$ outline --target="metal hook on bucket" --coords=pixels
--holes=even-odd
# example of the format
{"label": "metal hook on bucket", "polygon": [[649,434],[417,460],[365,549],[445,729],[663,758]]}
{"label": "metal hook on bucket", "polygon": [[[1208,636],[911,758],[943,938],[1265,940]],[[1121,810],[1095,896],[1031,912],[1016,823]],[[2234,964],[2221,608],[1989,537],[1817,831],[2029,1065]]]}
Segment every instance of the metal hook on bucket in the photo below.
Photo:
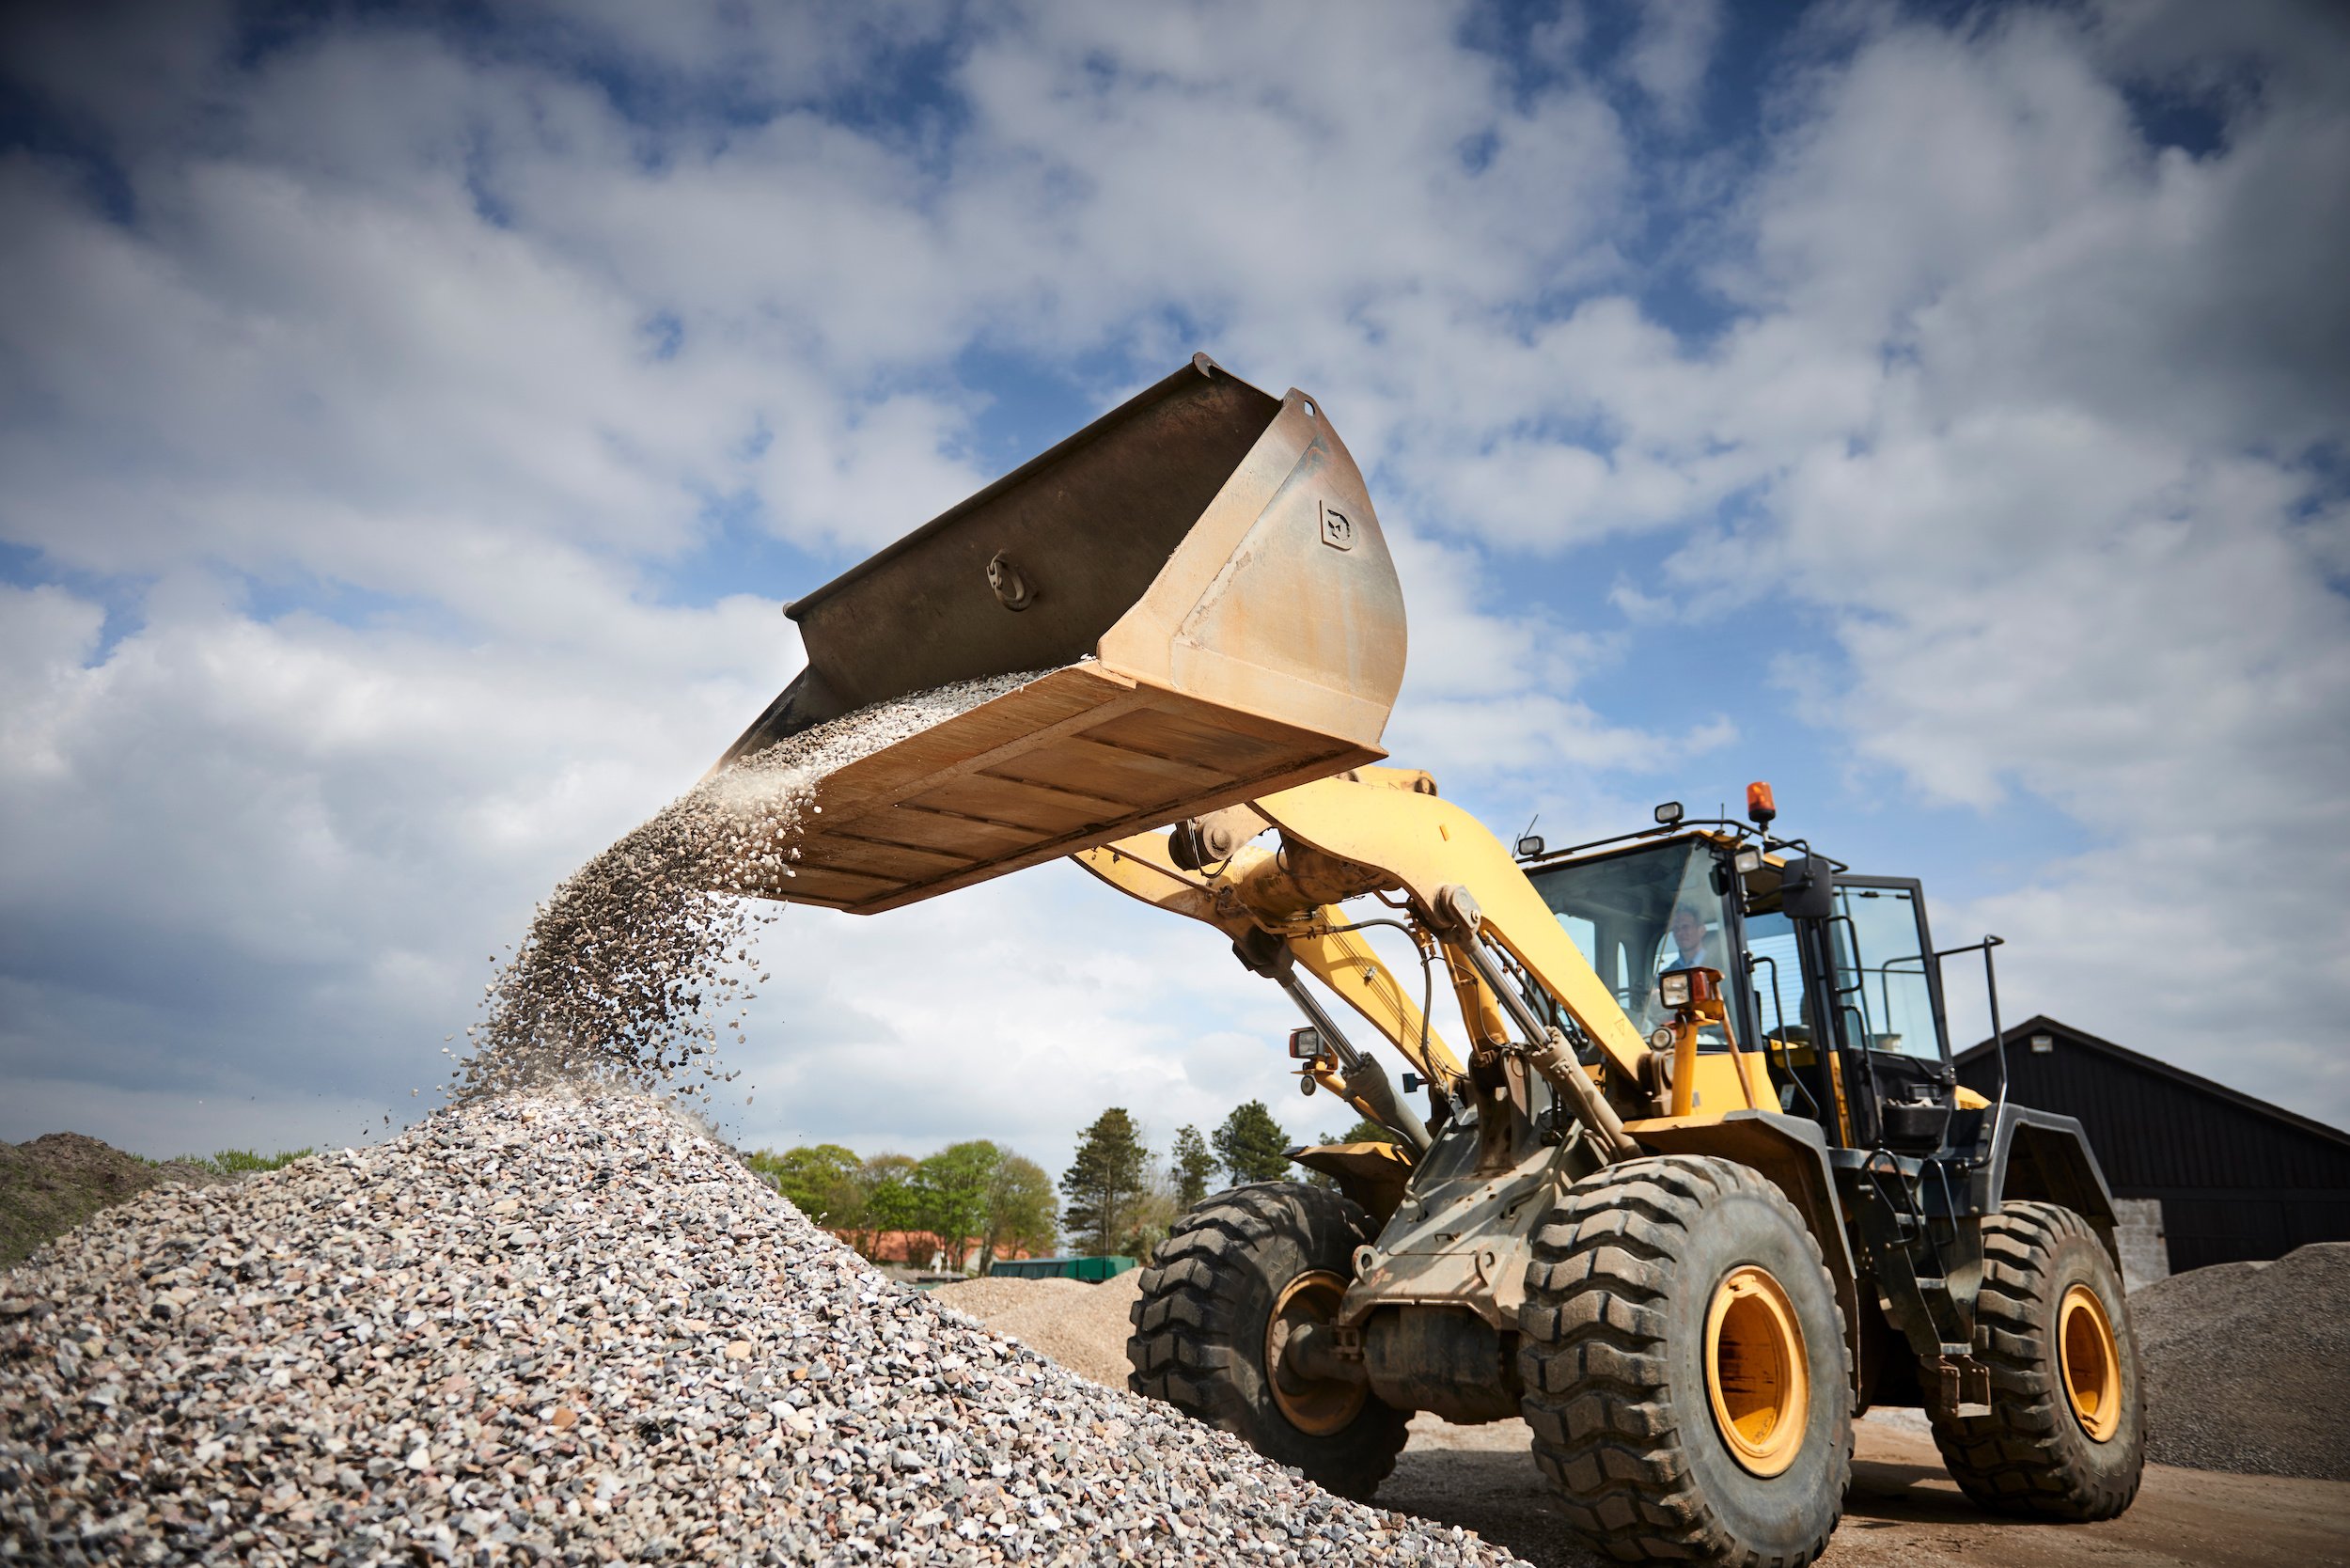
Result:
{"label": "metal hook on bucket", "polygon": [[1018,611],[1026,608],[1037,597],[1016,567],[999,551],[992,557],[986,569],[987,579],[995,596],[1008,609]]}

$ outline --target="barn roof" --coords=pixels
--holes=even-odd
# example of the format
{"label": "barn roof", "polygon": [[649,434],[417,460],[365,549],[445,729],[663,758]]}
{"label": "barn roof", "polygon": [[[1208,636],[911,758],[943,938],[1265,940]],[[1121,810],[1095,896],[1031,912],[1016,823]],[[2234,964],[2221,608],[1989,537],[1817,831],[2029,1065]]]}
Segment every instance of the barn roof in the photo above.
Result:
{"label": "barn roof", "polygon": [[[2068,1044],[2104,1055],[2126,1066],[2166,1079],[2246,1110],[2350,1149],[2350,1133],[2292,1111],[2154,1058],[2128,1049],[2042,1014],[2002,1031],[2011,1052],[2023,1048],[2031,1034],[2044,1032],[2061,1036]],[[1953,1057],[1954,1064],[1962,1070],[1991,1058],[1995,1042],[1987,1039]]]}

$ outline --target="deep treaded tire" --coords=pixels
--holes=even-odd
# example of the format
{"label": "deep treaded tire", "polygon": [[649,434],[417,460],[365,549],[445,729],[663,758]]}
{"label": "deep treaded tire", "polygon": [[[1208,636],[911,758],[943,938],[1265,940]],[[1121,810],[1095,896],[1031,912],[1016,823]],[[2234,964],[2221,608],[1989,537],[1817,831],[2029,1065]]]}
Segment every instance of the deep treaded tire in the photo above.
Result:
{"label": "deep treaded tire", "polygon": [[[1524,1406],[1538,1463],[1563,1494],[1562,1513],[1597,1548],[1625,1561],[1697,1559],[1753,1568],[1794,1568],[1817,1557],[1839,1523],[1850,1469],[1853,1414],[1841,1309],[1814,1237],[1779,1190],[1755,1170],[1722,1158],[1664,1155],[1622,1162],[1567,1188],[1535,1231],[1520,1328]],[[1777,1281],[1801,1339],[1806,1387],[1801,1419],[1790,1416],[1777,1474],[1758,1474],[1740,1459],[1717,1421],[1708,1367],[1707,1324],[1718,1294],[1759,1268]]]}
{"label": "deep treaded tire", "polygon": [[[1977,1306],[1976,1356],[1991,1369],[1991,1412],[1987,1417],[1933,1417],[1934,1435],[1949,1470],[1963,1490],[1986,1511],[2078,1523],[2113,1518],[2128,1509],[2140,1484],[2146,1441],[2143,1378],[2118,1271],[2099,1238],[2080,1215],[2043,1202],[2011,1201],[1983,1222],[1984,1277]],[[2061,1304],[2077,1286],[2093,1293],[2107,1317],[2121,1386],[2104,1418],[2114,1423],[2109,1436],[2096,1441],[2068,1395],[2058,1344]]]}
{"label": "deep treaded tire", "polygon": [[1389,1473],[1405,1440],[1408,1415],[1365,1393],[1359,1413],[1325,1436],[1300,1430],[1280,1408],[1267,1376],[1264,1350],[1269,1320],[1277,1297],[1301,1276],[1323,1270],[1351,1281],[1355,1249],[1375,1238],[1366,1211],[1336,1192],[1282,1181],[1246,1186],[1213,1196],[1183,1216],[1143,1272],[1128,1345],[1131,1388],[1246,1440],[1255,1450],[1341,1496],[1366,1500]]}

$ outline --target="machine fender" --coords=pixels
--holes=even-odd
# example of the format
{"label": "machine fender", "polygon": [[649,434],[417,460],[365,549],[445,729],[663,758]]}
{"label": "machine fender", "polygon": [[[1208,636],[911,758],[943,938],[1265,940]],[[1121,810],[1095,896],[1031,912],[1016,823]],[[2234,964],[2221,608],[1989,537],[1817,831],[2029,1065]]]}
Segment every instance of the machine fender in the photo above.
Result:
{"label": "machine fender", "polygon": [[1626,1122],[1625,1130],[1644,1150],[1656,1153],[1716,1155],[1752,1168],[1778,1186],[1797,1210],[1817,1239],[1842,1307],[1851,1368],[1859,1367],[1860,1291],[1858,1278],[1823,1132],[1816,1122],[1778,1112],[1740,1109],[1716,1117],[1664,1118]]}
{"label": "machine fender", "polygon": [[1334,1179],[1342,1194],[1364,1208],[1382,1228],[1400,1207],[1415,1165],[1410,1153],[1395,1144],[1383,1141],[1296,1147],[1286,1152],[1293,1163]]}
{"label": "machine fender", "polygon": [[2080,1122],[2076,1119],[2016,1105],[2004,1105],[1992,1134],[1988,1161],[1975,1178],[1980,1184],[1976,1197],[1982,1212],[1992,1213],[2010,1200],[2039,1200],[2060,1205],[2080,1215],[2097,1231],[2110,1252],[2115,1250],[2117,1215],[2110,1189]]}

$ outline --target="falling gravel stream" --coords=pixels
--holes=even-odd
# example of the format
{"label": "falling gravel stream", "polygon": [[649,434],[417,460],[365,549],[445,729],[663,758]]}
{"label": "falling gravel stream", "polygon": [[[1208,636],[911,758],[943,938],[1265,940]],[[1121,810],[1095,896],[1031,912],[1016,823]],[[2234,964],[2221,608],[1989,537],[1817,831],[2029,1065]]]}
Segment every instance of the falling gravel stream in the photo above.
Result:
{"label": "falling gravel stream", "polygon": [[775,906],[736,892],[789,880],[804,811],[824,776],[1037,678],[1034,672],[948,684],[865,708],[799,733],[714,773],[576,870],[538,908],[526,933],[485,993],[485,1019],[469,1029],[470,1048],[448,1089],[462,1101],[555,1081],[627,1083],[696,1096],[735,1074],[722,1067],[719,1050],[728,1031],[741,1043],[745,1006],[757,996],[750,966],[756,928],[776,917]]}

